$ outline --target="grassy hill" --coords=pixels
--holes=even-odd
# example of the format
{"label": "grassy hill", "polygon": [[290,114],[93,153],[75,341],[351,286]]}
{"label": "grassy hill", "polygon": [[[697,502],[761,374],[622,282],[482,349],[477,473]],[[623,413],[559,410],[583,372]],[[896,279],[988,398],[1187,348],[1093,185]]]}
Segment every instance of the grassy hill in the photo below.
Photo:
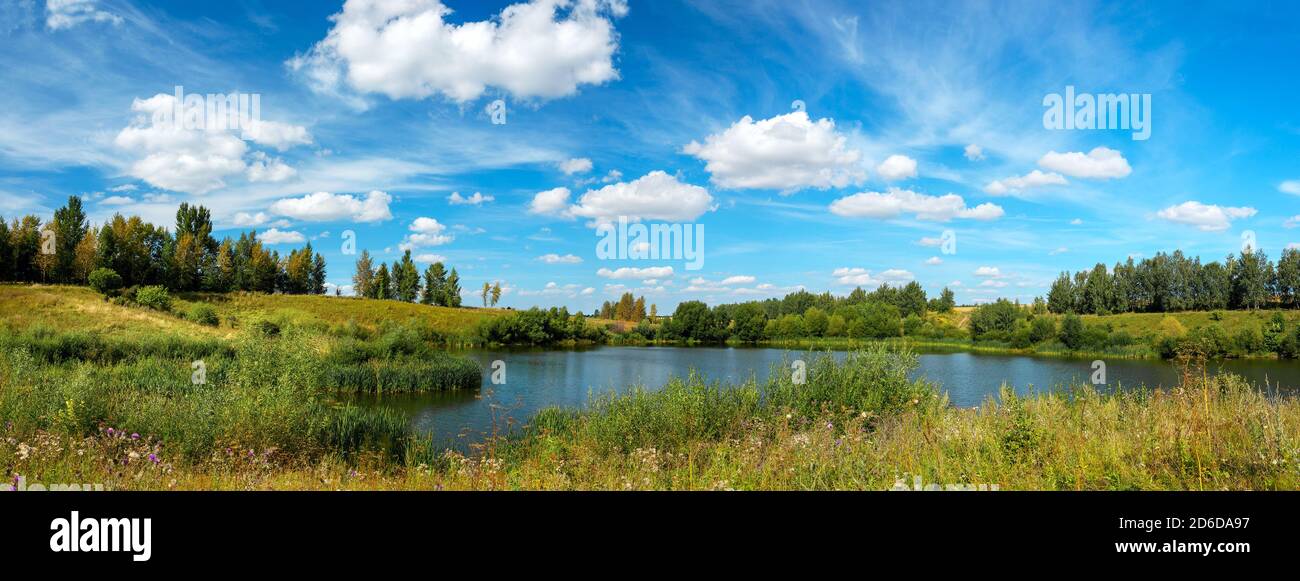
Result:
{"label": "grassy hill", "polygon": [[[201,293],[183,294],[176,297],[172,314],[141,308],[113,304],[91,289],[84,287],[56,285],[0,285],[0,319],[10,328],[21,330],[37,325],[63,330],[77,330],[115,336],[128,336],[160,333],[225,338],[234,336],[238,323],[260,320],[273,320],[307,327],[355,324],[373,331],[385,323],[418,323],[450,337],[464,337],[483,320],[506,315],[511,311],[500,309],[451,308],[390,301],[366,300],[345,297],[241,293],[219,294]],[[197,302],[213,305],[222,321],[216,328],[194,323],[180,316]]]}

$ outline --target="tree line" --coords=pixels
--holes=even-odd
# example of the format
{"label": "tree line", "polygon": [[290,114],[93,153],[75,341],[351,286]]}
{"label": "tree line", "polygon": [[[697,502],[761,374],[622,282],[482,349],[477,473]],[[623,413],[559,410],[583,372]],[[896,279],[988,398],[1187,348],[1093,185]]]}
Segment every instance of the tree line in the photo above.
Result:
{"label": "tree line", "polygon": [[617,302],[605,301],[600,308],[592,315],[597,318],[632,322],[637,323],[648,318],[653,319],[658,316],[656,305],[651,304],[647,313],[645,296],[635,297],[631,292],[623,294]]}
{"label": "tree line", "polygon": [[1300,308],[1300,249],[1285,249],[1275,265],[1262,250],[1254,249],[1227,256],[1224,262],[1202,263],[1199,258],[1188,258],[1180,251],[1159,254],[1136,262],[1132,258],[1109,269],[1101,262],[1092,269],[1074,273],[1062,272],[1052,285],[1047,296],[1047,309],[1054,313],[1107,314],[1134,312],[1172,312],[1192,310],[1240,310],[1273,307]]}
{"label": "tree line", "polygon": [[325,294],[326,264],[323,256],[313,251],[310,243],[283,256],[264,247],[254,231],[241,233],[237,240],[227,237],[218,242],[212,235],[213,226],[208,208],[181,203],[177,211],[174,229],[153,225],[136,216],[115,215],[104,224],[92,228],[84,211],[81,198],[72,195],[47,224],[33,214],[7,222],[0,216],[0,281],[87,284],[95,271],[101,271],[98,280],[110,279],[122,286],[162,286],[173,291],[200,291],[224,292],[236,290],[298,294]]}
{"label": "tree line", "polygon": [[[401,258],[390,266],[380,261],[377,269],[368,251],[363,251],[356,262],[353,280],[354,295],[362,298],[396,300],[411,303],[418,301],[422,304],[451,307],[460,307],[462,302],[460,279],[455,267],[448,272],[442,262],[435,262],[426,268],[422,277],[411,255],[410,250],[406,250]],[[496,293],[497,300],[500,295],[499,289]]]}

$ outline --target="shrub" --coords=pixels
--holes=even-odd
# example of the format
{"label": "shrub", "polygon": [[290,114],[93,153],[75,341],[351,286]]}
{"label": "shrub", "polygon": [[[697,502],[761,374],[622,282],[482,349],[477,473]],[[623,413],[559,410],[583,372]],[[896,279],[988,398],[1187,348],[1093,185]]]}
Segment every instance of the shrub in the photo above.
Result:
{"label": "shrub", "polygon": [[219,325],[219,318],[215,310],[211,305],[204,303],[196,303],[190,307],[186,318],[193,322],[214,327]]}
{"label": "shrub", "polygon": [[143,306],[153,309],[166,312],[171,310],[172,300],[166,288],[162,286],[157,285],[141,287],[135,294],[135,302]]}
{"label": "shrub", "polygon": [[121,276],[113,270],[108,268],[98,268],[90,273],[88,277],[88,282],[91,287],[98,292],[106,296],[110,296],[123,287],[123,280]]}

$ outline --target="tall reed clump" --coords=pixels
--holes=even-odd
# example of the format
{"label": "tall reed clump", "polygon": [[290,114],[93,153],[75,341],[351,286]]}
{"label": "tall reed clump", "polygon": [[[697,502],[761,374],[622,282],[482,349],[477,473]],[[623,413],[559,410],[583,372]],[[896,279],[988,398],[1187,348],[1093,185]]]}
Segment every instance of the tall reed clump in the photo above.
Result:
{"label": "tall reed clump", "polygon": [[336,338],[320,371],[321,385],[332,391],[349,393],[373,393],[378,392],[401,393],[464,389],[476,389],[481,386],[482,372],[477,364],[465,358],[450,355],[434,347],[434,338],[416,328],[390,327],[374,338],[361,338],[349,333]]}

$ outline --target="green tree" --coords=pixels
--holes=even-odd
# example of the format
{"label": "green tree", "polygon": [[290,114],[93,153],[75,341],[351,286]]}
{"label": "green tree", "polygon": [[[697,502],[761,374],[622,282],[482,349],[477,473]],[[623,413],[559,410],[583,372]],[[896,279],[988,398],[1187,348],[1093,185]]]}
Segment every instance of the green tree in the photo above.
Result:
{"label": "green tree", "polygon": [[446,283],[446,279],[444,267],[441,262],[435,262],[427,267],[424,274],[424,282],[420,302],[426,305],[438,305]]}
{"label": "green tree", "polygon": [[1074,311],[1075,299],[1075,290],[1068,272],[1062,272],[1053,283],[1050,288],[1047,301],[1049,311],[1060,314]]}
{"label": "green tree", "polygon": [[381,263],[375,274],[374,279],[372,283],[373,287],[374,298],[381,299],[387,299],[394,298],[392,291],[392,283],[388,267],[386,264]]}
{"label": "green tree", "polygon": [[495,307],[499,302],[501,298],[502,294],[502,288],[499,280],[492,285],[490,293],[491,293],[490,300],[491,305]]}
{"label": "green tree", "polygon": [[353,291],[356,296],[366,298],[375,298],[374,287],[373,282],[376,274],[373,265],[372,260],[367,250],[364,249],[356,261],[354,274],[352,278],[353,286]]}
{"label": "green tree", "polygon": [[404,253],[393,274],[396,285],[396,299],[406,302],[414,302],[419,298],[420,286],[420,274],[411,256],[411,252],[408,248]]}
{"label": "green tree", "polygon": [[462,290],[459,283],[460,278],[455,268],[452,268],[447,280],[444,294],[446,302],[446,306],[453,307],[460,307],[462,301],[461,294]]}
{"label": "green tree", "polygon": [[89,228],[80,197],[70,195],[65,206],[55,211],[52,226],[55,236],[55,250],[56,254],[55,267],[55,279],[60,282],[73,282],[73,269],[77,247],[88,232]]}
{"label": "green tree", "polygon": [[764,331],[767,324],[767,319],[764,309],[757,304],[752,302],[739,305],[733,314],[734,319],[732,334],[739,341],[750,343],[761,341],[764,336]]}

